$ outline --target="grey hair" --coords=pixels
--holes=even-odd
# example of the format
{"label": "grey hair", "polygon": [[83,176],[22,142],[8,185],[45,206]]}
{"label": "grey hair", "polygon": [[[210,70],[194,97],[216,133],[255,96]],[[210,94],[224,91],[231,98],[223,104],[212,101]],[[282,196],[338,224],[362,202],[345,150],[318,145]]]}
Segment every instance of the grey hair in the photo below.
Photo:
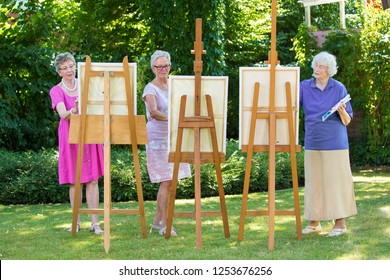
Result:
{"label": "grey hair", "polygon": [[151,63],[151,67],[152,69],[155,64],[155,62],[158,58],[163,57],[167,58],[168,62],[169,60],[169,65],[171,62],[171,58],[169,53],[165,51],[159,50],[155,51],[151,56],[150,65]]}
{"label": "grey hair", "polygon": [[69,60],[76,64],[75,58],[69,52],[65,52],[65,53],[58,54],[55,59],[54,64],[56,71],[59,72],[61,64]]}
{"label": "grey hair", "polygon": [[327,72],[329,76],[330,77],[334,76],[337,72],[337,66],[336,57],[333,55],[325,51],[323,51],[314,56],[313,60],[311,65],[314,70],[314,67],[315,63],[319,63],[324,65],[328,67],[327,70]]}

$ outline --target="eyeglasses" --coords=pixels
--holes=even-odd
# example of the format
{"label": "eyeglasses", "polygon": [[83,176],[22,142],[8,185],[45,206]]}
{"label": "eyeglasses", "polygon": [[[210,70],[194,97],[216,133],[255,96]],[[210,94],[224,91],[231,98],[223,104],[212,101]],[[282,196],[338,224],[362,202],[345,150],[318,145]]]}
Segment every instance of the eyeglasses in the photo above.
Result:
{"label": "eyeglasses", "polygon": [[76,66],[72,64],[67,67],[59,68],[59,69],[63,71],[67,71],[68,69],[73,70],[73,68]]}
{"label": "eyeglasses", "polygon": [[317,64],[319,63],[315,63],[314,66],[314,68],[318,68],[322,70],[324,70],[328,68],[328,66]]}
{"label": "eyeglasses", "polygon": [[154,65],[153,67],[161,71],[161,70],[165,69],[166,70],[170,68],[171,66],[172,65],[168,65],[158,66]]}

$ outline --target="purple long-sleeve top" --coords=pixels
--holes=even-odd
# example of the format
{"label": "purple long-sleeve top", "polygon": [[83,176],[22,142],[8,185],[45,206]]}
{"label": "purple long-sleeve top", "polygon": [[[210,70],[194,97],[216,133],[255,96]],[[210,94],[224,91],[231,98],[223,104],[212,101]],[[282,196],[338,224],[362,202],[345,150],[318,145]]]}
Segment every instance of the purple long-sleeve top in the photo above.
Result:
{"label": "purple long-sleeve top", "polygon": [[[340,82],[330,77],[325,89],[322,91],[316,86],[315,79],[311,78],[300,83],[300,104],[304,111],[305,129],[304,146],[306,150],[335,150],[348,149],[349,147],[347,129],[345,125],[343,124],[337,111],[324,121],[322,121],[322,116],[338,102],[348,94],[348,93],[344,85]],[[347,102],[346,110],[351,117],[353,117],[353,110],[350,102]]]}

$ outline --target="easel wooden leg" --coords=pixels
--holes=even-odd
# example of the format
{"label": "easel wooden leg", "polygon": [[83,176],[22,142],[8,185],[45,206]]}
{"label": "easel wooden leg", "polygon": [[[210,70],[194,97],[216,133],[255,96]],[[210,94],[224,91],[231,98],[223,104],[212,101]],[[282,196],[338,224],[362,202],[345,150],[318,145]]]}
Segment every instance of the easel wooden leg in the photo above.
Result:
{"label": "easel wooden leg", "polygon": [[[230,233],[228,221],[227,211],[225,197],[223,185],[222,175],[222,171],[220,166],[220,162],[218,161],[219,162],[215,162],[216,173],[218,185],[219,196],[220,202],[220,206],[223,223],[224,229],[224,234],[226,238],[230,238]],[[215,156],[219,159],[218,156],[219,158],[218,150],[216,150]]]}
{"label": "easel wooden leg", "polygon": [[196,229],[196,248],[201,250],[202,246],[202,227],[201,218],[202,220],[201,211],[201,197],[200,168],[200,129],[198,128],[194,128],[194,166],[195,174],[194,178],[195,190],[195,207]]}
{"label": "easel wooden leg", "polygon": [[132,150],[134,162],[135,173],[136,177],[137,189],[138,205],[140,218],[141,228],[142,233],[143,237],[146,237],[147,235],[146,225],[145,214],[144,204],[141,179],[140,173],[141,175],[139,160],[138,153],[138,149],[136,144],[132,144]]}
{"label": "easel wooden leg", "polygon": [[251,170],[253,151],[248,151],[247,155],[246,166],[246,170],[245,174],[243,190],[242,203],[241,211],[239,228],[238,239],[240,241],[242,241],[244,236],[245,223],[247,210],[247,205],[249,189],[250,178],[251,174]]}
{"label": "easel wooden leg", "polygon": [[104,156],[105,160],[104,167],[104,247],[107,254],[110,248],[110,221],[111,199],[111,174],[110,170],[111,164],[111,148],[109,144],[107,146],[105,143],[104,148]]}
{"label": "easel wooden leg", "polygon": [[[80,207],[82,202],[81,199],[81,195],[82,191],[80,181],[81,174],[83,149],[83,145],[79,145],[78,148],[78,157],[77,162],[76,177],[76,181],[74,187],[74,191],[73,206],[72,211],[73,215],[72,220],[72,228],[71,232],[74,237],[77,229],[77,225]],[[81,146],[81,151],[80,149]]]}
{"label": "easel wooden leg", "polygon": [[286,82],[285,86],[286,92],[286,96],[288,116],[289,137],[290,141],[290,155],[291,165],[292,179],[294,198],[294,210],[296,221],[296,228],[298,240],[302,240],[301,218],[300,214],[299,191],[298,184],[297,163],[296,159],[295,134],[295,129],[293,119],[292,103],[291,86],[290,82]]}
{"label": "easel wooden leg", "polygon": [[77,225],[79,213],[79,209],[81,204],[80,197],[81,192],[82,192],[80,183],[80,179],[78,176],[78,180],[76,177],[76,181],[77,181],[74,186],[74,194],[73,203],[72,214],[73,212],[72,221],[72,228],[71,232],[73,236],[75,236],[77,228]]}
{"label": "easel wooden leg", "polygon": [[[222,170],[221,170],[218,146],[215,126],[214,122],[214,126],[210,128],[213,150],[214,163],[216,171],[216,176],[217,178],[219,195],[221,212],[224,228],[224,233],[226,238],[230,238],[230,231],[229,229],[227,213],[225,197],[223,185],[222,174]],[[208,111],[208,116],[214,121],[214,116],[211,96],[206,94],[206,103]]]}
{"label": "easel wooden leg", "polygon": [[275,156],[276,150],[275,152],[276,134],[276,118],[275,114],[271,114],[269,122],[270,127],[269,134],[270,143],[269,148],[269,157],[268,166],[269,170],[268,185],[268,202],[269,224],[269,250],[274,250],[274,239],[275,217]]}
{"label": "easel wooden leg", "polygon": [[167,239],[171,237],[171,232],[173,221],[174,210],[176,194],[177,187],[178,181],[178,176],[179,162],[178,164],[174,163],[174,167],[173,174],[171,189],[169,202],[168,205],[167,218],[166,229],[165,238]]}
{"label": "easel wooden leg", "polygon": [[[123,74],[125,84],[128,115],[128,127],[130,134],[130,142],[126,142],[132,145],[132,150],[137,189],[138,209],[134,211],[128,211],[134,214],[139,214],[140,218],[141,230],[143,237],[147,236],[144,202],[142,187],[141,172],[140,168],[138,148],[138,144],[141,144],[142,140],[139,143],[138,135],[142,135],[143,131],[146,133],[146,126],[142,127],[144,129],[139,129],[140,127],[136,124],[137,122],[135,118],[136,113],[134,109],[134,105],[133,98],[136,94],[134,90],[136,81],[130,79],[131,76],[129,67],[128,58],[126,55],[123,60]],[[118,74],[118,76],[123,76],[119,74]],[[145,145],[148,142],[144,142]],[[111,196],[110,199],[111,202]]]}
{"label": "easel wooden leg", "polygon": [[[72,231],[73,236],[76,234],[77,224],[79,213],[79,208],[81,205],[82,201],[80,201],[80,195],[82,192],[80,181],[82,168],[82,162],[84,147],[85,134],[86,112],[86,107],[83,107],[81,114],[81,125],[79,130],[78,141],[77,140],[78,147],[78,151],[76,171],[76,178],[74,199],[73,208]],[[89,56],[87,56],[86,63],[86,71],[90,71],[91,65],[91,61]],[[83,95],[82,100],[83,104],[87,104],[87,95]],[[85,83],[89,84],[90,77],[88,75],[85,79]],[[84,90],[87,88],[84,84]]]}
{"label": "easel wooden leg", "polygon": [[[170,197],[168,207],[167,220],[165,237],[166,239],[170,238],[174,212],[174,210],[178,180],[178,174],[180,163],[181,155],[181,151],[183,135],[183,128],[179,126],[178,129],[177,139],[176,146],[174,161],[174,166],[172,178],[172,181]],[[180,108],[179,119],[179,124],[183,122],[185,117],[185,111],[187,96],[181,96]]]}
{"label": "easel wooden leg", "polygon": [[104,99],[104,247],[107,254],[110,247],[110,221],[111,199],[111,143],[110,130],[111,126],[110,107],[110,78],[108,72],[104,72],[104,88],[105,92]]}
{"label": "easel wooden leg", "polygon": [[302,240],[302,233],[301,220],[300,207],[299,194],[298,181],[297,168],[296,157],[295,153],[291,153],[291,166],[293,183],[294,203],[295,214],[296,222],[296,228],[297,236],[298,240]]}
{"label": "easel wooden leg", "polygon": [[242,242],[244,235],[245,222],[247,211],[247,204],[249,189],[252,162],[253,154],[254,139],[255,135],[257,106],[259,98],[260,87],[260,83],[255,83],[253,99],[251,116],[250,131],[248,142],[247,158],[246,163],[246,168],[244,182],[242,202],[239,230],[238,236],[238,240]]}
{"label": "easel wooden leg", "polygon": [[123,60],[123,65],[125,81],[126,92],[128,113],[129,126],[133,157],[137,188],[138,206],[138,212],[140,216],[141,229],[143,237],[147,236],[146,224],[145,215],[141,178],[140,174],[141,174],[139,161],[137,139],[137,132],[134,119],[135,114],[133,105],[131,92],[133,91],[132,88],[133,88],[131,83],[130,78],[128,63],[128,58],[126,55]]}

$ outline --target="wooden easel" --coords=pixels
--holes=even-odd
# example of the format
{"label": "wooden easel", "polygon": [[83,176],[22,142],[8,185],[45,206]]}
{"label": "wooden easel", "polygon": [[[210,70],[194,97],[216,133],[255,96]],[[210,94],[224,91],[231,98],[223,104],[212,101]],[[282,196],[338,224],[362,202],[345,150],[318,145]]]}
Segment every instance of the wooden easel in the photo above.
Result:
{"label": "wooden easel", "polygon": [[[247,152],[246,170],[244,182],[242,208],[241,210],[239,232],[238,237],[239,241],[243,240],[245,221],[246,216],[269,216],[269,239],[268,246],[269,250],[273,250],[274,246],[274,237],[275,215],[295,215],[296,219],[296,228],[298,239],[302,239],[300,214],[298,182],[296,158],[296,152],[300,151],[300,146],[295,144],[295,131],[293,119],[293,109],[291,93],[291,87],[289,82],[285,83],[287,110],[284,112],[277,111],[275,107],[275,101],[276,65],[280,63],[277,58],[276,45],[276,4],[277,0],[272,0],[272,20],[271,43],[271,48],[268,59],[266,63],[270,65],[270,99],[269,112],[263,113],[258,112],[258,104],[260,87],[260,83],[255,83],[248,145],[242,147],[242,151]],[[253,152],[269,152],[268,166],[269,170],[268,179],[268,209],[263,211],[247,210],[247,204],[249,188],[250,176]],[[275,156],[276,152],[290,152],[291,165],[294,200],[294,210],[276,210],[275,203]],[[255,132],[257,119],[267,119],[269,124],[269,145],[254,145]],[[276,145],[276,119],[287,118],[288,124],[289,145]]]}
{"label": "wooden easel", "polygon": [[[74,204],[72,224],[72,234],[76,235],[76,226],[79,213],[88,214],[104,214],[104,247],[107,254],[110,247],[110,214],[132,214],[139,215],[143,237],[147,236],[144,205],[142,190],[138,152],[138,144],[147,144],[146,122],[144,116],[135,116],[134,107],[132,85],[130,81],[128,59],[126,56],[123,60],[123,70],[119,71],[95,71],[91,70],[91,60],[88,55],[86,59],[85,76],[83,89],[81,115],[71,115],[71,121],[69,143],[78,144],[78,152]],[[111,143],[118,144],[131,144],[134,163],[134,169],[136,177],[138,201],[138,209],[112,209],[111,194]],[[82,209],[75,206],[80,204],[80,181],[84,144],[104,144],[104,209]],[[110,111],[110,104],[114,103],[110,99],[110,77],[124,77],[125,84],[128,116],[116,115],[112,115]],[[87,115],[88,94],[91,77],[104,77],[104,115]]]}
{"label": "wooden easel", "polygon": [[[224,228],[224,233],[226,238],[230,237],[227,214],[220,163],[225,161],[225,155],[219,152],[218,148],[213,109],[211,96],[206,95],[206,100],[208,116],[200,116],[201,102],[200,103],[201,94],[201,75],[203,67],[202,54],[207,53],[203,50],[202,33],[202,19],[196,19],[196,39],[192,53],[195,54],[194,70],[195,74],[195,116],[189,117],[185,117],[185,111],[187,98],[186,94],[181,97],[176,149],[174,153],[170,153],[169,158],[169,162],[174,162],[173,177],[169,204],[165,238],[171,237],[171,230],[174,213],[179,166],[180,162],[194,163],[195,203],[196,235],[196,249],[202,249],[202,231],[201,218],[204,216],[222,216]],[[201,211],[201,194],[200,171],[200,165],[204,163],[210,163],[214,162],[216,170],[220,203],[220,211]],[[206,128],[210,130],[211,136],[213,153],[200,152],[200,128]],[[194,129],[194,152],[181,152],[183,136],[183,129]],[[193,217],[193,213],[185,212],[178,212],[176,216],[181,217]]]}

